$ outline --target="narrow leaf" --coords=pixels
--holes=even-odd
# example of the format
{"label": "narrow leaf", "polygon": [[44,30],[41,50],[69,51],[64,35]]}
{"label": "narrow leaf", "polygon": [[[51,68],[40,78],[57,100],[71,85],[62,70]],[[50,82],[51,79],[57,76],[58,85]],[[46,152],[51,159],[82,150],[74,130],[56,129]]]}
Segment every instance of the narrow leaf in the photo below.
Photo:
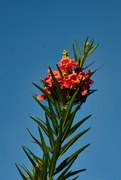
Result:
{"label": "narrow leaf", "polygon": [[83,135],[91,128],[89,128],[79,133],[70,140],[62,147],[60,156],[62,156],[74,143]]}
{"label": "narrow leaf", "polygon": [[18,171],[23,179],[23,180],[27,180],[29,179],[25,176],[24,175],[16,163],[15,162],[16,168],[17,166]]}
{"label": "narrow leaf", "polygon": [[41,131],[39,127],[38,126],[39,133],[41,140],[43,149],[44,155],[48,161],[48,165],[50,165],[50,158],[47,146],[46,145],[44,138]]}
{"label": "narrow leaf", "polygon": [[61,77],[63,79],[64,76],[63,75],[57,63],[56,65],[57,67]]}
{"label": "narrow leaf", "polygon": [[[57,116],[54,111],[50,101],[48,101],[48,103],[50,111],[51,117],[51,121],[55,131],[55,132],[57,136],[58,130],[58,123],[56,118]],[[56,104],[54,105],[56,106]],[[56,108],[57,107],[55,107],[55,108]]]}
{"label": "narrow leaf", "polygon": [[45,128],[46,124],[47,123],[44,123],[40,118],[39,120],[31,116],[30,117],[31,119],[35,121],[38,125],[40,128],[41,126],[41,128],[45,133],[48,137],[48,132],[46,126]]}
{"label": "narrow leaf", "polygon": [[76,180],[79,176],[77,176],[73,179],[71,180]]}
{"label": "narrow leaf", "polygon": [[[43,146],[42,145],[32,134],[29,130],[27,127],[27,129],[28,131],[31,136],[40,147],[43,151]],[[47,146],[48,151],[52,153],[52,149],[51,148]]]}
{"label": "narrow leaf", "polygon": [[74,44],[71,46],[73,47],[74,59],[76,61],[78,61],[78,56],[77,56]]}
{"label": "narrow leaf", "polygon": [[97,48],[99,44],[97,44],[89,51],[88,56]]}
{"label": "narrow leaf", "polygon": [[37,98],[33,96],[33,97],[41,107],[44,111],[44,112],[48,114],[49,118],[50,117],[50,113],[48,107],[47,107],[41,103],[41,102],[36,99]]}
{"label": "narrow leaf", "polygon": [[68,124],[67,122],[65,129],[64,127],[63,134],[62,141],[64,141],[68,133],[68,130],[69,132],[74,119],[76,113],[80,107],[80,105],[78,105],[75,109],[70,115],[68,119]]}
{"label": "narrow leaf", "polygon": [[[68,164],[68,166],[66,168],[60,175],[57,179],[57,180],[61,180],[64,179],[65,174],[66,174],[69,169],[73,164],[76,158],[74,159],[69,163],[71,164]],[[57,174],[59,171],[56,170],[55,174]],[[57,169],[58,169],[58,168],[57,167]],[[61,170],[60,169],[60,171],[61,171]]]}
{"label": "narrow leaf", "polygon": [[27,167],[23,165],[24,166],[21,166],[28,175],[31,180],[33,180],[33,176],[31,172]]}
{"label": "narrow leaf", "polygon": [[53,177],[54,173],[57,160],[59,158],[59,154],[61,147],[61,137],[62,139],[61,134],[61,128],[58,135],[58,137],[55,143],[55,147],[52,158],[51,159],[51,168],[49,170],[49,178],[51,179]]}
{"label": "narrow leaf", "polygon": [[69,173],[65,175],[65,179],[70,178],[70,177],[75,175],[86,170],[87,169],[82,169],[75,171],[71,172],[71,170]]}
{"label": "narrow leaf", "polygon": [[75,97],[76,97],[79,90],[79,88],[77,88],[71,99],[65,112],[65,114],[64,112],[62,117],[63,121],[63,126],[61,127],[64,127],[69,116],[73,105],[73,103],[75,99]]}
{"label": "narrow leaf", "polygon": [[[70,164],[71,166],[76,159],[78,157],[76,156],[74,157],[68,161],[68,158],[64,159],[56,169],[55,175],[56,174],[63,170],[63,169],[67,168],[64,172],[66,172],[70,167]],[[68,167],[69,167],[69,168],[68,168]]]}
{"label": "narrow leaf", "polygon": [[66,136],[67,139],[73,132],[76,132],[74,131],[78,129],[76,128],[79,128],[87,119],[91,117],[91,115],[89,115],[87,116],[74,125],[70,130]]}
{"label": "narrow leaf", "polygon": [[32,82],[32,84],[40,90],[46,97],[48,99],[53,103],[54,103],[54,101],[51,95],[49,94],[42,88],[36,84]]}
{"label": "narrow leaf", "polygon": [[45,156],[43,167],[43,171],[42,180],[46,180],[47,178],[47,172],[48,162]]}
{"label": "narrow leaf", "polygon": [[[31,163],[32,163],[32,165],[35,167],[36,166],[35,159],[36,159],[35,156],[28,148],[24,147],[23,145],[22,147],[29,160],[30,160]],[[29,153],[32,155],[30,156]],[[33,158],[30,157],[32,156]],[[27,151],[29,151],[29,153]],[[25,148],[26,148],[26,149]],[[26,150],[27,149],[27,150]],[[34,160],[33,160],[34,159]]]}
{"label": "narrow leaf", "polygon": [[48,136],[50,143],[50,144],[52,148],[53,151],[55,144],[55,142],[52,129],[49,122],[47,115],[45,113],[47,127],[48,131]]}
{"label": "narrow leaf", "polygon": [[88,144],[84,146],[72,154],[68,157],[67,162],[74,158],[74,157],[79,155],[83,150],[87,148],[90,144]]}
{"label": "narrow leaf", "polygon": [[75,40],[76,46],[79,54],[81,58],[81,56],[82,56],[80,48],[76,39]]}
{"label": "narrow leaf", "polygon": [[59,84],[54,75],[50,67],[49,68],[52,78],[53,82],[54,87],[55,86],[54,90],[57,92],[58,98],[58,99],[63,106],[64,106],[64,99],[61,88],[60,88]]}

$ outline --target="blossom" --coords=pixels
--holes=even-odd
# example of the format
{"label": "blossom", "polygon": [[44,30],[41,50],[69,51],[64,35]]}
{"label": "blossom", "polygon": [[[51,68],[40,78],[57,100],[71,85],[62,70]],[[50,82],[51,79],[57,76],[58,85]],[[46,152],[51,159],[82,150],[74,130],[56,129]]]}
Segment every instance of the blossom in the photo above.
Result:
{"label": "blossom", "polygon": [[47,97],[43,94],[41,95],[36,96],[36,99],[39,100],[43,100]]}
{"label": "blossom", "polygon": [[69,57],[62,57],[62,58],[58,63],[60,69],[64,75],[68,74],[71,70],[76,68],[78,63],[79,62],[74,62],[73,60],[68,58]]}
{"label": "blossom", "polygon": [[[67,56],[63,56],[61,60],[58,62],[58,66],[60,70],[52,70],[52,72],[59,85],[61,90],[62,90],[62,93],[66,100],[66,95],[69,94],[67,95],[74,93],[74,91],[82,81],[82,85],[80,85],[79,92],[77,96],[77,97],[81,98],[81,96],[85,96],[88,93],[90,86],[93,82],[93,81],[90,77],[91,71],[89,70],[86,74],[83,69],[84,68],[80,68],[78,64],[78,60],[77,62],[75,62]],[[44,85],[44,89],[46,92],[47,93],[51,95],[54,91],[55,87],[56,88],[54,84],[53,83],[53,79],[50,70],[48,70],[47,73],[48,73],[47,77],[43,78],[42,77],[42,81]],[[37,98],[37,100],[41,100],[46,99],[46,96],[44,95],[38,95]]]}
{"label": "blossom", "polygon": [[69,74],[66,76],[65,77],[63,81],[63,86],[66,88],[75,89],[76,87],[80,82],[80,81],[79,77],[77,73],[73,72],[74,73]]}

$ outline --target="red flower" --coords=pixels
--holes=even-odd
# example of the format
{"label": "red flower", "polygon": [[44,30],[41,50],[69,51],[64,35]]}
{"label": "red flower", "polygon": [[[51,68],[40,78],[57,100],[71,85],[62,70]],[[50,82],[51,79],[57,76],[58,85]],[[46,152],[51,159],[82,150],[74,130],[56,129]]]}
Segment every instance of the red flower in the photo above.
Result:
{"label": "red flower", "polygon": [[63,74],[68,74],[70,70],[71,71],[73,68],[74,70],[77,66],[78,62],[74,62],[73,60],[68,58],[68,57],[65,58],[64,56],[58,63],[59,67]]}
{"label": "red flower", "polygon": [[[54,78],[58,81],[59,85],[63,92],[63,94],[65,97],[66,99],[66,95],[70,93],[72,95],[73,90],[77,88],[81,81],[86,80],[80,88],[79,95],[78,93],[77,97],[81,98],[81,96],[85,96],[89,90],[90,85],[93,83],[92,79],[89,77],[91,72],[92,71],[87,71],[89,72],[85,74],[83,69],[80,69],[80,72],[77,73],[77,68],[79,71],[78,62],[74,62],[73,60],[68,58],[69,57],[63,57],[59,63],[58,64],[61,71],[63,75],[63,77],[62,78],[59,71],[52,71],[54,76],[56,77]],[[48,71],[48,75],[47,77],[42,79],[42,80],[44,84],[44,90],[49,94],[51,94],[54,90],[53,80],[49,69]],[[40,95],[36,97],[38,98],[36,99],[41,100],[46,98],[46,96],[44,95]]]}
{"label": "red flower", "polygon": [[72,72],[74,73],[68,74],[68,75],[64,77],[63,84],[64,87],[66,88],[75,89],[76,87],[80,82],[79,78],[77,74],[78,73]]}
{"label": "red flower", "polygon": [[43,100],[47,97],[43,94],[42,95],[38,95],[36,98],[38,99],[36,100]]}

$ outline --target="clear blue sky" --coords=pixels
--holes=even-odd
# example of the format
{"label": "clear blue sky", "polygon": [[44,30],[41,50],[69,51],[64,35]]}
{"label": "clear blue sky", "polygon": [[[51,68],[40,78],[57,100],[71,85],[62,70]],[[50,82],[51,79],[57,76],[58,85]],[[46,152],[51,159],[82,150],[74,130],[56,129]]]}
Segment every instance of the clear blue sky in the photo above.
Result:
{"label": "clear blue sky", "polygon": [[38,106],[32,97],[32,92],[37,93],[37,89],[30,82],[39,83],[40,78],[45,77],[48,64],[54,69],[56,64],[60,59],[64,48],[68,49],[73,59],[72,44],[75,38],[82,44],[86,37],[94,38],[96,43],[100,44],[97,50],[90,56],[89,61],[96,61],[92,68],[92,70],[104,64],[104,67],[97,72],[93,78],[95,82],[93,87],[98,89],[99,91],[89,97],[87,101],[76,117],[77,120],[91,113],[94,115],[85,124],[82,129],[91,126],[91,130],[82,138],[82,142],[77,142],[76,147],[90,142],[91,146],[80,155],[74,167],[87,168],[87,171],[81,173],[79,179],[86,180],[121,180],[121,105],[120,101],[121,97],[121,80],[120,76],[121,72],[121,0],[103,0],[99,1],[93,0],[46,0],[0,0],[0,145],[0,180],[22,180],[16,169],[14,163],[16,162],[30,166],[29,162],[20,145],[25,145],[36,153],[37,149],[31,142],[31,138],[28,134],[26,127],[30,129],[33,134],[37,135],[37,128],[28,115],[37,116],[44,118],[42,110]]}

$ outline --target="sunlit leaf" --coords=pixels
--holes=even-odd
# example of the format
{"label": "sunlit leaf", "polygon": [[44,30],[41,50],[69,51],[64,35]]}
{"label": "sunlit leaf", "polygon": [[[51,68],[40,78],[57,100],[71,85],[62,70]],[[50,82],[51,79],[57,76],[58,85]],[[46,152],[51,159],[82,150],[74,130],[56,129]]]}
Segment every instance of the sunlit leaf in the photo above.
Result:
{"label": "sunlit leaf", "polygon": [[[35,160],[36,158],[34,154],[27,148],[23,146],[22,147],[23,149],[31,163],[32,163],[33,167],[37,166],[36,165]],[[27,153],[27,151],[28,151],[28,152]],[[31,158],[31,156],[32,156],[32,157]]]}
{"label": "sunlit leaf", "polygon": [[16,163],[15,162],[16,168],[17,166],[18,171],[23,179],[24,180],[28,180],[28,179],[22,172]]}
{"label": "sunlit leaf", "polygon": [[72,48],[73,47],[74,59],[76,61],[78,61],[78,56],[77,56],[74,44],[73,44]]}
{"label": "sunlit leaf", "polygon": [[33,175],[29,169],[24,165],[22,166],[21,166],[28,175],[30,179],[31,180],[33,180]]}

